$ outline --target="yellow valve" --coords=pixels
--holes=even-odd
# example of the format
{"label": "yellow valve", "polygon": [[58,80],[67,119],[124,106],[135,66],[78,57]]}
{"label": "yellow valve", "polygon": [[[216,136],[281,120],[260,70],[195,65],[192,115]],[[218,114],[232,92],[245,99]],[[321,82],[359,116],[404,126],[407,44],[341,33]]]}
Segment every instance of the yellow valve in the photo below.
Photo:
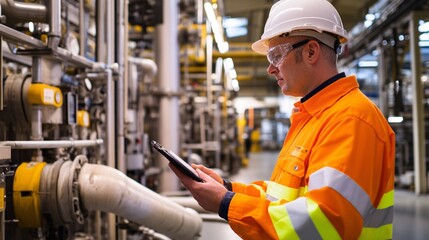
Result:
{"label": "yellow valve", "polygon": [[77,124],[80,126],[85,127],[89,127],[90,123],[90,119],[89,114],[88,112],[84,110],[81,110],[77,112]]}
{"label": "yellow valve", "polygon": [[58,107],[61,107],[63,103],[63,97],[62,93],[60,89],[56,87],[41,83],[34,83],[30,85],[28,92],[28,100],[30,104],[46,105]]}
{"label": "yellow valve", "polygon": [[19,227],[26,228],[34,228],[41,227],[42,218],[41,211],[39,187],[40,186],[41,174],[43,169],[46,164],[45,162],[32,162],[28,163],[22,163],[17,169],[14,177],[13,190],[13,196],[14,212],[16,217],[19,221],[18,223]]}

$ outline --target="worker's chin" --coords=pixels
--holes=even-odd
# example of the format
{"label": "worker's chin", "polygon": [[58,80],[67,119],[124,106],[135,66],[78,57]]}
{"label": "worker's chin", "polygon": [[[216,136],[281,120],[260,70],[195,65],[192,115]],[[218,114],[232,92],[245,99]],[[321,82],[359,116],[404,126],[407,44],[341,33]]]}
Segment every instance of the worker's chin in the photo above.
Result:
{"label": "worker's chin", "polygon": [[291,92],[287,87],[283,86],[282,88],[281,86],[281,90],[284,95],[290,96],[292,93]]}
{"label": "worker's chin", "polygon": [[302,94],[300,94],[296,92],[292,91],[289,89],[285,87],[282,87],[281,90],[283,94],[283,95],[287,96],[296,97],[302,97]]}

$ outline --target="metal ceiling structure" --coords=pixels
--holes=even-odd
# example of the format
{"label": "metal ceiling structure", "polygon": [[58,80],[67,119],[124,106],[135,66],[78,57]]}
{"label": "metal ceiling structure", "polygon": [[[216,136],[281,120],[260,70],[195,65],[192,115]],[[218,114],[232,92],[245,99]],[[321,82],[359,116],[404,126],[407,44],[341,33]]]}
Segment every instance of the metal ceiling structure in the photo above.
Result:
{"label": "metal ceiling structure", "polygon": [[[261,36],[265,22],[272,4],[277,1],[267,0],[223,0],[223,10],[225,18],[244,18],[248,19],[248,33],[244,36],[228,39],[231,51],[227,55],[231,56],[236,64],[236,69],[239,76],[238,79],[240,82],[240,96],[255,96],[260,97],[280,94],[275,81],[266,83],[267,75],[265,70],[267,66],[267,62],[264,56],[259,56],[251,53],[250,44],[256,40]],[[336,7],[342,18],[345,28],[349,31],[358,23],[364,21],[368,9],[378,1],[376,0],[364,0],[360,1],[338,0],[329,0]]]}

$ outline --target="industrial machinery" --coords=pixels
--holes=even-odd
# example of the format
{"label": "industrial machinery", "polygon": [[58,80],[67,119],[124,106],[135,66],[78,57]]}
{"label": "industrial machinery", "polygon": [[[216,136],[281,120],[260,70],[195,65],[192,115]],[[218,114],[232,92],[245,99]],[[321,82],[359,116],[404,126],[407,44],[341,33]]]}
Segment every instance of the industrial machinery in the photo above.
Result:
{"label": "industrial machinery", "polygon": [[[221,169],[228,175],[240,167],[241,159],[237,151],[234,111],[229,101],[234,97],[224,82],[225,74],[221,64],[216,66],[217,76],[215,81],[211,76],[212,66],[207,63],[207,78],[192,78],[187,67],[211,61],[211,46],[206,48],[205,39],[213,37],[205,29],[203,18],[203,1],[180,1],[180,7],[166,1],[126,0],[1,0],[0,19],[0,68],[2,75],[0,87],[0,239],[197,239],[201,234],[203,218],[193,209],[185,207],[166,197],[164,193],[182,190],[177,180],[168,169],[166,161],[152,151],[149,144],[151,139],[157,139],[189,161],[195,161]],[[184,25],[180,33],[177,27],[178,15]],[[183,34],[187,35],[177,42],[171,39]],[[184,78],[179,75],[179,66],[183,69]]]}
{"label": "industrial machinery", "polygon": [[345,52],[340,61],[342,66],[357,76],[361,88],[366,95],[376,102],[389,121],[396,135],[396,186],[414,190],[418,194],[427,193],[428,189],[429,164],[428,139],[429,113],[428,94],[429,85],[428,78],[428,28],[427,9],[427,1],[414,0],[410,1],[397,0],[395,1],[379,1],[369,8],[365,21],[358,25],[350,31],[351,36]]}

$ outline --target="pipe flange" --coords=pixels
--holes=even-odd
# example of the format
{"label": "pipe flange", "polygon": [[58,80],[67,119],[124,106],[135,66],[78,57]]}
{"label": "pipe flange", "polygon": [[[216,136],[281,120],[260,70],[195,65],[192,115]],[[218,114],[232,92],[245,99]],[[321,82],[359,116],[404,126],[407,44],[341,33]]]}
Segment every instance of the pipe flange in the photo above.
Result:
{"label": "pipe flange", "polygon": [[71,167],[70,172],[69,190],[71,191],[71,202],[70,202],[73,213],[72,215],[75,221],[80,224],[83,224],[86,213],[81,207],[79,196],[79,188],[78,177],[83,165],[87,163],[88,161],[87,157],[83,155],[78,155],[74,160]]}
{"label": "pipe flange", "polygon": [[58,198],[58,180],[60,172],[61,166],[67,161],[71,160],[67,158],[60,158],[52,164],[47,164],[43,170],[41,181],[41,192],[44,194],[41,194],[41,203],[42,214],[44,214],[48,220],[50,224],[60,225],[65,223],[61,216],[61,212],[59,203]]}

